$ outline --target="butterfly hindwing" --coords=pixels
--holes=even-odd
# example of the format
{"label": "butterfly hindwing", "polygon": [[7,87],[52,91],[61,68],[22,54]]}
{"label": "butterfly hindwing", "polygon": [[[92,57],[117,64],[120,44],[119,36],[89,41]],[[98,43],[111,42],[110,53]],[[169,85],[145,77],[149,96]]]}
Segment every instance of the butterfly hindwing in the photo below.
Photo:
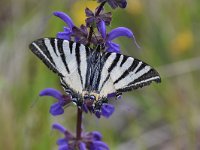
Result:
{"label": "butterfly hindwing", "polygon": [[101,93],[104,94],[110,87],[111,89],[111,84],[113,84],[113,91],[120,92],[124,92],[129,91],[133,89],[138,89],[136,88],[142,87],[151,83],[152,81],[159,82],[161,81],[160,77],[156,70],[147,64],[137,59],[127,56],[121,54],[113,53],[105,53],[106,57],[104,65],[104,70],[108,70],[107,71],[109,78],[110,79],[106,81],[109,82],[103,86]]}

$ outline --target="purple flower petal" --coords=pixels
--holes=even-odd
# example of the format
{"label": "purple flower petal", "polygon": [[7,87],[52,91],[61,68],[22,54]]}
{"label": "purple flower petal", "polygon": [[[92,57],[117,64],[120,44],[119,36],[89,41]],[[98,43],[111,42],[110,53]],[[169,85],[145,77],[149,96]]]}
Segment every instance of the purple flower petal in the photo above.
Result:
{"label": "purple flower petal", "polygon": [[134,38],[134,36],[131,30],[127,28],[123,27],[119,27],[114,29],[110,32],[109,32],[108,36],[107,41],[111,41],[116,38],[121,36],[125,36],[129,38]]}
{"label": "purple flower petal", "polygon": [[57,145],[64,145],[68,144],[68,142],[66,138],[61,138],[57,140]]}
{"label": "purple flower petal", "polygon": [[115,109],[113,105],[109,104],[106,104],[104,103],[101,108],[101,112],[102,116],[107,117],[105,118],[109,118],[113,113]]}
{"label": "purple flower petal", "polygon": [[123,27],[119,27],[114,29],[110,32],[109,32],[107,37],[107,41],[111,41],[115,39],[116,38],[120,37],[121,36],[125,36],[129,38],[132,38],[134,43],[135,43],[136,47],[139,48],[141,47],[137,44],[135,37],[133,33],[130,29]]}
{"label": "purple flower petal", "polygon": [[68,25],[71,30],[73,26],[74,28],[74,24],[72,20],[68,15],[63,12],[59,12],[57,11],[53,13],[54,15],[60,18]]}
{"label": "purple flower petal", "polygon": [[105,150],[109,150],[109,148],[107,144],[101,141],[94,141],[93,144],[95,148],[103,148]]}
{"label": "purple flower petal", "polygon": [[39,93],[39,96],[51,96],[59,100],[63,100],[62,96],[63,96],[60,91],[57,90],[52,88],[47,88],[43,90]]}
{"label": "purple flower petal", "polygon": [[59,102],[52,104],[50,108],[50,113],[54,116],[60,115],[64,113],[64,110]]}
{"label": "purple flower petal", "polygon": [[57,34],[57,38],[59,38],[65,40],[70,40],[71,38],[71,34],[69,34],[65,32],[58,32]]}
{"label": "purple flower petal", "polygon": [[121,53],[120,52],[120,45],[112,42],[106,42],[107,49],[106,50],[106,51],[111,52]]}
{"label": "purple flower petal", "polygon": [[64,32],[58,32],[57,37],[58,38],[66,40],[71,40],[72,32],[72,30],[70,28],[66,27],[64,27]]}
{"label": "purple flower petal", "polygon": [[99,16],[100,19],[104,21],[107,26],[110,25],[112,18],[112,13],[110,12],[102,14]]}
{"label": "purple flower petal", "polygon": [[118,7],[119,5],[120,8],[124,8],[128,5],[127,4],[126,0],[98,0],[97,2],[103,3],[101,2],[107,1],[110,6],[114,9]]}
{"label": "purple flower petal", "polygon": [[69,144],[67,144],[59,146],[59,149],[57,150],[69,150],[68,145]]}
{"label": "purple flower petal", "polygon": [[57,123],[54,123],[52,126],[52,128],[57,130],[64,134],[66,134],[64,133],[68,131],[65,129],[66,128],[61,125]]}
{"label": "purple flower petal", "polygon": [[93,136],[93,140],[97,141],[101,141],[102,140],[102,136],[100,132],[96,131],[91,132],[89,133]]}
{"label": "purple flower petal", "polygon": [[116,0],[107,0],[108,4],[114,9],[118,7]]}
{"label": "purple flower petal", "polygon": [[80,141],[79,148],[81,150],[87,150],[86,145],[85,143],[81,142]]}
{"label": "purple flower petal", "polygon": [[86,8],[85,11],[86,16],[89,17],[93,17],[94,15],[94,13],[88,8]]}
{"label": "purple flower petal", "polygon": [[98,30],[103,38],[104,40],[106,37],[106,26],[104,21],[102,19],[98,24]]}
{"label": "purple flower petal", "polygon": [[70,28],[66,27],[64,27],[64,32],[68,34],[72,34],[72,32]]}
{"label": "purple flower petal", "polygon": [[126,0],[120,0],[122,1],[118,3],[118,4],[120,8],[124,8],[128,5],[127,4]]}
{"label": "purple flower petal", "polygon": [[80,28],[80,29],[86,36],[88,33],[88,31],[86,26],[85,25],[81,25]]}
{"label": "purple flower petal", "polygon": [[92,25],[94,23],[95,19],[94,17],[88,17],[90,18],[86,18],[85,23],[86,21],[86,24],[88,27]]}

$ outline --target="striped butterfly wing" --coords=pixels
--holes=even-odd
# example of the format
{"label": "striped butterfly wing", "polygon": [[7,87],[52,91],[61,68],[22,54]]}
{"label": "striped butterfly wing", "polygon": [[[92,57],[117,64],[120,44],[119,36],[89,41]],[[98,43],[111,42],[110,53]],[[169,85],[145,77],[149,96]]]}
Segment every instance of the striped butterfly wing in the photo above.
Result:
{"label": "striped butterfly wing", "polygon": [[75,43],[70,41],[54,38],[43,38],[35,41],[31,43],[29,47],[30,47],[31,51],[43,61],[46,66],[61,77],[61,84],[65,87],[69,88],[79,93],[82,93],[85,80],[86,69],[87,65],[86,59],[90,53],[91,50],[83,45],[78,43]]}
{"label": "striped butterfly wing", "polygon": [[49,68],[54,72],[58,74],[61,78],[61,83],[65,89],[69,88],[78,93],[82,93],[85,89],[86,90],[99,93],[101,97],[106,97],[108,93],[123,92],[142,87],[149,84],[153,81],[160,82],[161,80],[156,70],[151,67],[147,64],[137,59],[127,56],[115,53],[93,51],[89,48],[81,44],[65,40],[53,38],[43,38],[35,41],[30,44],[30,48],[34,54],[38,56],[44,63]]}
{"label": "striped butterfly wing", "polygon": [[127,56],[121,54],[113,53],[105,53],[104,55],[105,59],[104,66],[102,70],[102,74],[107,74],[103,76],[102,75],[100,84],[105,83],[101,87],[101,89],[100,94],[103,95],[110,94],[106,91],[110,91],[110,89],[114,89],[111,91],[116,92],[124,92],[139,88],[148,85],[153,81],[157,82],[161,82],[161,79],[157,71],[147,64],[137,59]]}

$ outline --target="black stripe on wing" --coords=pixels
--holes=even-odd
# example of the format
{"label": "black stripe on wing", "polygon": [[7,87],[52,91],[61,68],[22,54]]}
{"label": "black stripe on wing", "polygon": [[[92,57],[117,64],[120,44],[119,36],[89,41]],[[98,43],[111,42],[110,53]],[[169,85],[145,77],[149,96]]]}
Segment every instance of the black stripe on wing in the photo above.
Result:
{"label": "black stripe on wing", "polygon": [[81,62],[80,49],[80,44],[78,43],[76,43],[75,53],[77,65],[78,67],[78,71],[80,78],[82,87],[83,85],[83,79],[81,71],[81,67],[80,69],[81,65],[80,67]]}
{"label": "black stripe on wing", "polygon": [[[70,73],[70,71],[68,65],[66,61],[66,57],[64,53],[63,44],[63,40],[58,39],[60,40],[56,39],[57,40],[57,44],[58,50],[60,54],[62,60],[68,73]],[[71,43],[71,42],[70,41],[70,43]],[[70,51],[71,51],[71,50],[70,49]]]}
{"label": "black stripe on wing", "polygon": [[56,50],[56,45],[57,47],[56,43],[57,45],[57,39],[52,38],[48,39],[50,40],[50,43],[52,47],[54,52],[56,55],[57,57],[58,55],[58,54]]}
{"label": "black stripe on wing", "polygon": [[29,45],[29,47],[34,54],[40,58],[49,69],[56,73],[58,73],[58,75],[62,76],[62,75],[56,68],[55,63],[46,45],[44,41],[44,38],[40,39],[39,39],[33,42]]}
{"label": "black stripe on wing", "polygon": [[128,58],[123,55],[123,58],[121,64],[120,62],[120,67],[122,67],[122,66],[126,61],[127,59]]}
{"label": "black stripe on wing", "polygon": [[[91,66],[90,57],[90,53],[91,53],[89,48],[87,47],[85,47],[86,52],[86,56],[87,60],[86,58],[87,63],[86,74],[85,79],[85,83],[84,87],[86,87],[84,88],[89,87],[90,83],[91,69],[90,64]],[[85,89],[87,90],[89,89]]]}
{"label": "black stripe on wing", "polygon": [[120,58],[121,55],[120,54],[116,54],[116,56],[113,61],[109,68],[108,69],[108,73],[110,73],[114,68],[118,62]]}
{"label": "black stripe on wing", "polygon": [[[97,57],[96,59],[99,63],[96,64],[94,69],[99,71],[95,71],[95,75],[93,76],[97,76],[95,78],[95,82],[93,82],[93,84],[94,90],[98,91],[101,78],[101,75],[104,64],[104,61],[102,60],[102,56],[100,52],[97,51],[96,53]],[[94,84],[95,83],[97,84]]]}
{"label": "black stripe on wing", "polygon": [[[101,57],[102,61],[101,59],[102,65],[102,67],[101,72],[103,68],[105,64],[105,63],[111,54],[112,53],[104,53],[102,53],[106,55],[103,55],[102,59]],[[99,87],[100,90],[100,92],[110,77],[110,73],[109,72],[102,84],[100,88]],[[109,67],[108,71],[109,70],[110,71],[114,68]]]}
{"label": "black stripe on wing", "polygon": [[126,86],[122,88],[117,90],[117,92],[123,92],[130,91],[136,89],[141,88],[145,86],[150,85],[153,81],[157,83],[160,83],[161,81],[161,79],[157,71],[153,69],[152,69],[137,79],[130,83]]}

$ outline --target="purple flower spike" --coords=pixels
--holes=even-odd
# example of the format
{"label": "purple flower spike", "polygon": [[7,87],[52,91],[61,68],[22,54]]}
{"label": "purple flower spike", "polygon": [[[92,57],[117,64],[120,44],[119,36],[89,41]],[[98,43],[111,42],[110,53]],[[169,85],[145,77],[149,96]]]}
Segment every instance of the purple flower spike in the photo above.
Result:
{"label": "purple flower spike", "polygon": [[56,123],[52,125],[52,128],[57,130],[63,134],[64,134],[64,138],[59,138],[57,141],[57,145],[59,146],[59,150],[75,150],[73,149],[85,150],[89,149],[90,150],[109,150],[108,145],[100,140],[102,140],[102,136],[100,132],[96,131],[84,133],[83,131],[82,136],[82,138],[80,139],[78,139],[71,133],[67,130],[61,125],[57,123]]}
{"label": "purple flower spike", "polygon": [[63,134],[64,134],[64,138],[59,138],[57,141],[57,145],[60,147],[57,149],[62,150],[69,150],[67,149],[71,150],[71,147],[75,144],[73,143],[72,143],[73,145],[70,145],[71,141],[74,141],[75,138],[72,133],[71,133],[67,130],[61,125],[57,123],[54,123],[52,126],[53,129],[57,130]]}
{"label": "purple flower spike", "polygon": [[101,108],[101,115],[107,118],[109,118],[113,113],[115,109],[113,105],[109,104],[103,104]]}
{"label": "purple flower spike", "polygon": [[96,27],[97,24],[97,27],[101,20],[103,20],[104,21],[106,25],[110,25],[112,18],[112,14],[111,12],[105,13],[104,14],[104,10],[103,7],[99,13],[96,12],[100,9],[99,8],[98,6],[95,11],[95,13],[94,13],[88,8],[85,9],[85,13],[87,17],[85,21],[86,21],[86,26],[88,27],[92,27],[90,26]]}
{"label": "purple flower spike", "polygon": [[69,27],[71,30],[74,26],[74,24],[72,20],[68,15],[63,12],[62,12],[57,11],[53,13],[53,14],[63,20]]}

